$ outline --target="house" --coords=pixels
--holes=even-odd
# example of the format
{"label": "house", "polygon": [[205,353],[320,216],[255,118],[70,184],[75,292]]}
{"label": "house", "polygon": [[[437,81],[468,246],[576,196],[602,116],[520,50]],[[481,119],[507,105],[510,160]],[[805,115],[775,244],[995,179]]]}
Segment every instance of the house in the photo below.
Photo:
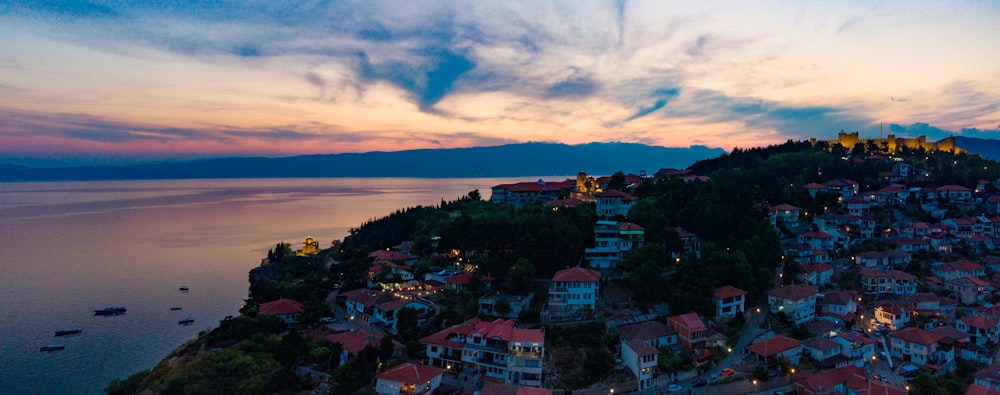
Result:
{"label": "house", "polygon": [[852,330],[851,332],[843,333],[833,337],[830,339],[841,346],[841,354],[847,357],[850,364],[860,367],[864,367],[875,355],[875,341]]}
{"label": "house", "polygon": [[803,353],[802,343],[794,339],[780,335],[756,342],[746,347],[746,351],[751,354],[756,356],[757,360],[766,364],[777,364],[780,359],[787,359],[791,365],[797,366]]}
{"label": "house", "polygon": [[847,199],[858,195],[859,188],[859,184],[855,181],[848,179],[834,179],[823,184],[827,186],[828,190],[836,192],[840,194],[842,199]]}
{"label": "house", "polygon": [[943,338],[922,328],[914,327],[907,327],[890,333],[891,344],[890,353],[893,357],[919,365],[933,365],[939,368],[948,364],[954,360],[954,350],[952,345],[947,342],[938,342]]}
{"label": "house", "polygon": [[567,196],[571,194],[576,185],[576,180],[567,180],[559,182],[546,182],[540,179],[536,182],[525,182],[510,184],[503,184],[492,187],[490,202],[498,204],[508,204],[518,207],[534,202],[546,202],[557,200],[562,196]]}
{"label": "house", "polygon": [[820,318],[833,321],[841,325],[845,325],[850,322],[853,322],[858,309],[858,297],[856,291],[831,291],[822,296],[822,302],[820,305]]}
{"label": "house", "polygon": [[988,342],[997,343],[1000,339],[1000,326],[996,320],[982,316],[971,315],[960,318],[956,323],[955,328],[969,335],[976,345],[984,345]]}
{"label": "house", "polygon": [[605,190],[595,195],[596,201],[596,209],[599,216],[606,218],[612,218],[618,216],[624,217],[628,215],[629,210],[640,200],[634,195],[618,190],[611,189]]}
{"label": "house", "polygon": [[874,320],[876,324],[880,324],[890,330],[897,330],[903,328],[910,320],[910,314],[913,310],[906,305],[896,302],[887,301],[876,303],[874,311],[875,316]]}
{"label": "house", "polygon": [[541,318],[546,322],[553,321],[560,321],[581,319],[593,314],[596,308],[601,277],[600,271],[579,267],[575,267],[557,271],[549,285],[548,298]]}
{"label": "house", "polygon": [[825,263],[815,264],[801,265],[801,269],[797,276],[798,279],[803,282],[818,287],[825,287],[831,283],[834,271],[832,265]]}
{"label": "house", "polygon": [[713,292],[713,302],[716,306],[716,317],[733,317],[738,314],[742,314],[745,310],[745,299],[748,292],[728,285],[716,288]]}
{"label": "house", "polygon": [[374,331],[356,330],[350,330],[331,334],[324,338],[332,344],[341,344],[341,354],[339,357],[340,365],[346,363],[351,356],[355,356],[366,347],[378,348],[383,337]]}
{"label": "house", "polygon": [[973,388],[971,386],[966,395],[1000,395],[1000,370],[995,366],[988,364],[983,368],[974,374],[973,387],[978,385],[981,389],[980,392],[973,392]]}
{"label": "house", "polygon": [[912,254],[903,251],[891,250],[885,251],[866,251],[855,256],[855,261],[859,266],[871,268],[884,269],[902,268],[907,266],[912,259]]}
{"label": "house", "polygon": [[644,228],[632,223],[600,220],[595,223],[594,231],[595,245],[585,249],[584,256],[590,266],[601,271],[604,275],[617,274],[617,267],[619,262],[626,258],[631,250],[641,248],[644,243]]}
{"label": "house", "polygon": [[428,364],[440,368],[462,370],[470,373],[481,374],[485,377],[511,385],[519,385],[537,387],[541,387],[545,348],[544,329],[516,329],[514,321],[499,319],[489,322],[474,318],[463,323],[445,329],[419,340],[426,348]]}
{"label": "house", "polygon": [[681,256],[692,256],[696,258],[701,258],[701,245],[702,241],[701,238],[694,234],[687,231],[681,227],[675,227],[674,230],[677,234],[678,239],[682,247],[681,253],[671,252],[671,256],[674,258],[678,258]]}
{"label": "house", "polygon": [[814,249],[823,250],[830,250],[834,249],[835,236],[823,231],[818,231],[814,232],[808,232],[798,235],[798,243],[807,245]]}
{"label": "house", "polygon": [[868,295],[878,298],[888,296],[907,295],[916,293],[918,284],[917,277],[908,273],[897,270],[881,270],[869,268],[864,268],[859,271],[861,279],[861,287],[863,292]]}
{"label": "house", "polygon": [[375,392],[379,395],[432,395],[440,386],[444,370],[435,367],[418,364],[403,363],[375,375]]}
{"label": "house", "polygon": [[905,206],[906,201],[909,197],[909,189],[905,185],[893,184],[874,191],[874,204],[879,207],[894,206]]}
{"label": "house", "polygon": [[769,207],[769,213],[772,225],[776,226],[780,224],[786,227],[795,227],[799,225],[799,219],[801,208],[788,204],[782,204]]}
{"label": "house", "polygon": [[940,199],[944,199],[951,203],[968,203],[972,202],[972,190],[968,188],[956,185],[945,185],[935,189]]}
{"label": "house", "polygon": [[945,281],[943,287],[952,292],[952,296],[956,297],[960,303],[967,305],[972,305],[984,302],[985,296],[994,290],[990,282],[973,277],[963,277]]}
{"label": "house", "polygon": [[803,355],[807,355],[818,362],[821,367],[827,369],[845,366],[850,362],[849,358],[841,353],[842,348],[840,344],[830,339],[823,336],[817,336],[801,342],[802,351]]}
{"label": "house", "polygon": [[418,317],[418,326],[422,325],[436,313],[436,307],[430,302],[420,298],[405,298],[397,296],[391,293],[362,288],[358,288],[340,295],[345,299],[345,313],[348,317],[368,324],[381,326],[390,333],[396,334],[398,312],[404,308],[410,308],[416,310]]}
{"label": "house", "polygon": [[931,274],[945,281],[965,277],[985,278],[985,267],[977,263],[967,260],[961,260],[949,262],[938,262],[930,265]]}
{"label": "house", "polygon": [[[897,250],[906,252],[927,251],[931,250],[931,245],[928,239],[922,238],[894,237],[889,240],[890,243],[894,245]],[[928,238],[933,237],[929,233]]]}
{"label": "house", "polygon": [[645,342],[657,349],[678,344],[678,332],[672,328],[658,321],[647,321],[639,323],[621,326],[617,328],[620,341],[626,341],[637,340]]}
{"label": "house", "polygon": [[841,200],[840,204],[847,209],[849,215],[853,216],[860,217],[865,214],[869,213],[872,203],[864,198],[858,197]]}
{"label": "house", "polygon": [[711,332],[697,314],[693,312],[672,316],[667,319],[667,325],[678,333],[678,343],[692,350],[704,349]]}
{"label": "house", "polygon": [[900,299],[901,303],[913,311],[914,319],[922,321],[925,325],[932,326],[940,325],[950,323],[955,319],[958,301],[950,298],[939,296],[931,292],[925,292],[905,296]]}
{"label": "house", "polygon": [[626,340],[621,342],[621,356],[623,361],[636,376],[638,385],[638,390],[640,391],[657,386],[658,368],[658,358],[659,350],[645,342],[638,340]]}
{"label": "house", "polygon": [[[492,291],[479,298],[479,313],[486,315],[513,319],[518,317],[521,312],[528,310],[533,299],[534,293],[529,293],[524,295],[512,294],[499,291]],[[505,309],[507,310],[505,314],[500,312]],[[506,308],[497,306],[502,306],[506,304]]]}
{"label": "house", "polygon": [[290,326],[298,323],[302,313],[304,312],[304,304],[293,299],[281,298],[277,300],[260,304],[258,311],[258,315],[272,315],[277,317]]}
{"label": "house", "polygon": [[768,291],[767,296],[771,314],[784,313],[788,319],[797,324],[800,324],[811,321],[815,318],[816,310],[816,306],[817,288],[809,285],[788,285]]}
{"label": "house", "polygon": [[802,395],[839,394],[866,395],[906,395],[908,391],[869,375],[864,369],[855,365],[848,365],[838,368],[819,372],[814,374],[807,372],[803,372],[795,378],[795,393]]}

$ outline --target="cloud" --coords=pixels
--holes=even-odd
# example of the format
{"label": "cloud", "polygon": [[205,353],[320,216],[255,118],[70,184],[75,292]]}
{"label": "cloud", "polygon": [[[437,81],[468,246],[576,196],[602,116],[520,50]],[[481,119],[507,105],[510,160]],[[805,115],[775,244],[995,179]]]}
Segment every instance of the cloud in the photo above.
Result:
{"label": "cloud", "polygon": [[549,98],[570,98],[588,96],[592,94],[599,89],[599,84],[595,81],[587,77],[579,76],[581,77],[572,77],[554,84],[549,87],[545,92],[544,97]]}
{"label": "cloud", "polygon": [[929,140],[937,140],[948,137],[957,136],[990,139],[996,139],[1000,138],[1000,126],[996,129],[963,128],[957,131],[953,131],[919,122],[908,125],[892,124],[889,125],[889,131],[899,136],[917,136],[922,135],[927,136]]}

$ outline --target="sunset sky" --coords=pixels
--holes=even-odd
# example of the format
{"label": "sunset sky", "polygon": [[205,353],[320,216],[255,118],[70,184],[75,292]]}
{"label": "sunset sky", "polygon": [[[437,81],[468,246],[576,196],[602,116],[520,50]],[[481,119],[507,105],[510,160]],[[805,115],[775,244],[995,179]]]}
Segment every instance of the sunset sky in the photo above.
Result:
{"label": "sunset sky", "polygon": [[812,137],[833,139],[841,129],[875,137],[882,133],[938,139],[949,135],[1000,138],[1000,1],[648,1],[440,1],[276,1],[108,2],[15,0],[0,3],[0,162],[96,163],[245,155],[283,156],[303,154],[481,146],[531,141],[578,143],[617,141],[669,146],[748,147]]}

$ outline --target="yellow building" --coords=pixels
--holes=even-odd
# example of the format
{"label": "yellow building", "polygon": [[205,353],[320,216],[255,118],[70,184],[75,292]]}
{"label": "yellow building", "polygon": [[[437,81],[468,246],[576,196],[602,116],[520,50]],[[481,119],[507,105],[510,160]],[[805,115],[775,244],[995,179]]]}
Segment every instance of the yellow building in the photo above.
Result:
{"label": "yellow building", "polygon": [[302,246],[302,250],[297,253],[297,255],[302,256],[309,256],[318,254],[319,251],[318,242],[311,237],[307,237],[305,241],[303,242]]}

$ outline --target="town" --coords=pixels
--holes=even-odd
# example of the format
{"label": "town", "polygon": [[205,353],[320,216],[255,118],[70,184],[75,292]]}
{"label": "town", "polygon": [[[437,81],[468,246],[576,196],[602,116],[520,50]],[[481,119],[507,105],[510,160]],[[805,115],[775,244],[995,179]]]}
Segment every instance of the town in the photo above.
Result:
{"label": "town", "polygon": [[[1000,393],[1000,371],[992,367],[1000,341],[999,255],[994,252],[1000,233],[1000,169],[995,162],[962,152],[946,139],[932,144],[922,138],[859,139],[856,133],[841,133],[837,140],[796,142],[735,152],[683,168],[594,177],[582,172],[572,179],[530,181],[492,186],[488,202],[476,192],[436,207],[413,207],[361,225],[326,248],[309,236],[298,250],[279,242],[250,274],[251,294],[239,317],[230,317],[168,358],[169,363],[117,383],[125,394],[142,388],[203,393],[244,386],[248,391],[396,395],[441,394],[518,395],[635,393],[978,394]],[[214,357],[221,364],[242,361],[242,372],[187,388],[176,365],[211,365]],[[266,362],[251,361],[262,353],[274,353]]]}

